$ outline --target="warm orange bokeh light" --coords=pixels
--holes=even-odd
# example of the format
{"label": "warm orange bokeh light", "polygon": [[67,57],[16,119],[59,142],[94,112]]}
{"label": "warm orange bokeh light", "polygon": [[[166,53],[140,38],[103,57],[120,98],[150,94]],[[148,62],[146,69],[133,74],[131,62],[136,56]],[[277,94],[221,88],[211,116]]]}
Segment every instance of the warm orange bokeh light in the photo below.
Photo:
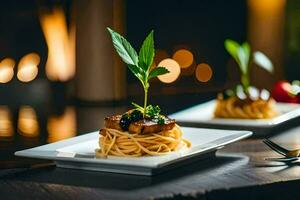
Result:
{"label": "warm orange bokeh light", "polygon": [[38,66],[40,62],[40,58],[38,54],[34,53],[30,53],[22,57],[18,65],[18,69],[17,76],[20,81],[25,82],[29,82],[35,79],[38,73]]}
{"label": "warm orange bokeh light", "polygon": [[0,106],[0,138],[7,138],[12,137],[14,133],[12,120],[11,118],[11,114],[9,108],[6,106]]}
{"label": "warm orange bokeh light", "polygon": [[[257,76],[253,79],[252,84],[260,88],[262,87],[269,88],[273,87],[274,80],[279,80],[284,78],[284,70],[285,50],[285,40],[287,16],[286,14],[288,7],[293,4],[288,4],[289,0],[247,0],[247,37],[252,49],[255,51],[258,50],[268,55],[274,66],[274,73],[270,74],[259,73],[259,68],[254,68],[251,70],[251,74]],[[295,46],[296,43],[289,43],[288,48],[292,50]],[[299,38],[298,34],[296,34],[292,37]],[[291,15],[291,17],[295,18],[295,16]],[[290,41],[295,40],[291,38]]]}
{"label": "warm orange bokeh light", "polygon": [[67,107],[64,112],[61,116],[52,116],[48,118],[47,125],[48,137],[47,142],[50,143],[58,141],[76,136],[76,115],[75,108],[71,107]]}
{"label": "warm orange bokeh light", "polygon": [[192,53],[189,51],[185,49],[179,49],[181,50],[177,50],[173,55],[173,59],[179,64],[181,68],[187,68],[191,66],[193,62],[194,57]]}
{"label": "warm orange bokeh light", "polygon": [[39,125],[36,113],[34,109],[32,107],[28,106],[22,106],[19,111],[18,124],[18,131],[22,136],[31,138],[32,137],[37,137],[39,134]]}
{"label": "warm orange bokeh light", "polygon": [[202,63],[198,65],[197,66],[195,73],[197,80],[201,82],[205,82],[209,81],[212,77],[213,72],[210,66],[209,65],[205,63]]}
{"label": "warm orange bokeh light", "polygon": [[249,7],[257,11],[268,12],[274,12],[275,10],[279,10],[283,8],[285,6],[286,2],[286,0],[248,0],[247,2]]}
{"label": "warm orange bokeh light", "polygon": [[168,58],[163,60],[157,65],[159,66],[167,68],[170,72],[166,74],[158,76],[158,79],[161,81],[165,83],[171,83],[175,81],[179,77],[181,70],[179,65],[175,60]]}
{"label": "warm orange bokeh light", "polygon": [[5,58],[7,59],[2,60],[0,64],[0,83],[6,83],[13,79],[14,74],[14,70],[15,62],[14,60],[10,58]]}
{"label": "warm orange bokeh light", "polygon": [[40,18],[41,25],[45,36],[46,42],[48,46],[48,56],[46,64],[46,73],[47,77],[51,80],[60,81],[66,81],[74,77],[75,73],[75,28],[74,23],[71,27],[69,33],[68,30],[65,14],[61,8],[56,8],[50,13],[43,13]]}

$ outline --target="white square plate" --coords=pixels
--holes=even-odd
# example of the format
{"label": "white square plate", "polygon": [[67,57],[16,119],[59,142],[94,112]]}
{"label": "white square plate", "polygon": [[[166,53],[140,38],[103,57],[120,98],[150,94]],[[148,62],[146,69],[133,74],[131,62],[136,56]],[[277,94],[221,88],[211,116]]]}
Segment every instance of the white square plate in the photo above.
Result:
{"label": "white square plate", "polygon": [[216,100],[213,100],[208,102],[186,109],[170,115],[170,117],[176,119],[176,121],[183,123],[198,124],[222,125],[227,125],[235,127],[245,127],[270,128],[300,116],[300,104],[280,103],[276,102],[276,110],[280,113],[277,117],[270,119],[232,119],[218,118],[214,118],[214,112],[215,108]]}
{"label": "white square plate", "polygon": [[58,167],[82,169],[100,171],[122,173],[140,175],[151,175],[179,165],[186,164],[188,160],[198,159],[213,155],[216,150],[228,144],[250,136],[253,133],[249,131],[236,131],[228,130],[210,129],[192,128],[182,127],[182,131],[184,132],[184,138],[188,139],[192,144],[192,147],[188,149],[184,149],[178,152],[173,152],[167,155],[159,156],[148,156],[137,158],[128,158],[111,156],[107,158],[94,158],[95,150],[98,146],[99,132],[94,132],[54,143],[45,145],[38,147],[16,152],[15,155],[25,157],[54,160]]}

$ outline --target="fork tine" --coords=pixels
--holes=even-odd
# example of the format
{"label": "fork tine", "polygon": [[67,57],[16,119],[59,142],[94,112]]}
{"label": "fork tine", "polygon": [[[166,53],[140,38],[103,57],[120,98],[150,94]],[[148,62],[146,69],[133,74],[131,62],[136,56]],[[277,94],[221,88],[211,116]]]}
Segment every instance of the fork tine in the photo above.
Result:
{"label": "fork tine", "polygon": [[286,154],[290,151],[277,144],[268,139],[264,139],[270,143],[268,144],[270,144],[277,149]]}
{"label": "fork tine", "polygon": [[267,146],[276,152],[286,157],[287,156],[286,153],[283,152],[278,149],[271,144],[267,141],[263,141]]}
{"label": "fork tine", "polygon": [[285,162],[292,162],[300,159],[297,157],[293,157],[291,158],[266,158],[264,159],[270,161]]}
{"label": "fork tine", "polygon": [[270,148],[276,152],[284,156],[287,156],[286,153],[283,152],[276,148],[266,140],[263,140],[264,143]]}

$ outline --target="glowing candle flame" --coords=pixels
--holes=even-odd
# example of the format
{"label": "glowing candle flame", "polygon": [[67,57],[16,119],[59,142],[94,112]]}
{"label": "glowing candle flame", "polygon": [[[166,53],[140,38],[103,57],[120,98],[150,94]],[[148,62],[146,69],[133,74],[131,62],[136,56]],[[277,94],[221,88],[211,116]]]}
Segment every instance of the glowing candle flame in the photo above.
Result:
{"label": "glowing candle flame", "polygon": [[61,8],[56,8],[50,13],[43,13],[40,18],[41,25],[43,30],[48,47],[48,58],[46,64],[46,73],[47,77],[51,80],[60,81],[66,81],[74,77],[75,73],[75,26],[71,26],[70,33],[68,31],[65,14]]}

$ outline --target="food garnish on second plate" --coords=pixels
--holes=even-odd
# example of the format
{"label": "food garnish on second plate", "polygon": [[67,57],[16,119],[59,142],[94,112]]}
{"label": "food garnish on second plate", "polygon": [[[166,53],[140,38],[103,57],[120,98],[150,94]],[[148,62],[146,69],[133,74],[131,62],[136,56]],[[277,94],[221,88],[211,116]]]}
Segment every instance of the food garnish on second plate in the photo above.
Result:
{"label": "food garnish on second plate", "polygon": [[259,66],[272,73],[273,71],[273,66],[271,61],[261,52],[257,51],[252,54],[251,53],[250,45],[246,42],[240,45],[235,41],[227,39],[224,44],[227,51],[231,55],[238,65],[240,70],[241,77],[240,84],[233,89],[227,90],[223,93],[219,93],[217,97],[217,101],[215,111],[215,117],[220,118],[232,118],[255,119],[266,119],[275,117],[277,114],[275,107],[275,100],[271,96],[269,92],[265,89],[260,90],[253,86],[251,86],[249,73],[250,69],[250,62],[253,61]]}

